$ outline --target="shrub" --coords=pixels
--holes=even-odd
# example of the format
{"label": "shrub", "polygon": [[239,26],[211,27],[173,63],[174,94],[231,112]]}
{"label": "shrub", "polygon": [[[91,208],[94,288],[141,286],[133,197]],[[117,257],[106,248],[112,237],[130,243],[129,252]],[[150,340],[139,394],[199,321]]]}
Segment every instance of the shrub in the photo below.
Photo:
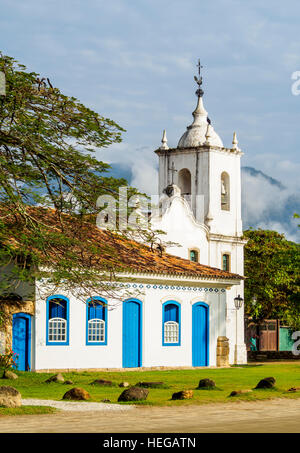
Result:
{"label": "shrub", "polygon": [[0,369],[3,369],[3,371],[10,369],[14,368],[12,367],[17,367],[17,361],[18,355],[19,354],[15,353],[12,349],[7,352],[3,354],[0,354]]}

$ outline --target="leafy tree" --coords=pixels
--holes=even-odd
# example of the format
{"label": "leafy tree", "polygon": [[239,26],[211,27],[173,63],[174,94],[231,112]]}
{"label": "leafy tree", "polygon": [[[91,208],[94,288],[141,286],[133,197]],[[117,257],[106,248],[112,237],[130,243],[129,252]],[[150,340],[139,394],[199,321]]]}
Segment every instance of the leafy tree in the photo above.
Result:
{"label": "leafy tree", "polygon": [[[0,265],[13,264],[13,272],[9,266],[5,278],[1,280],[2,292],[12,292],[19,281],[34,281],[45,276],[45,269],[52,269],[51,275],[46,274],[57,287],[62,283],[71,290],[76,285],[81,285],[84,290],[92,292],[102,284],[103,279],[108,278],[115,269],[96,271],[86,258],[87,253],[94,254],[113,253],[103,244],[97,248],[87,241],[82,228],[88,222],[94,223],[97,210],[96,201],[99,195],[117,193],[120,186],[129,185],[124,179],[118,179],[105,175],[110,167],[95,157],[95,151],[121,141],[122,128],[113,121],[103,117],[85,106],[73,97],[66,96],[47,79],[33,72],[28,72],[25,67],[13,59],[0,53],[0,71],[5,72],[6,84],[6,96],[0,97]],[[27,206],[39,205],[54,209],[56,220],[55,224],[50,224],[40,215],[33,215],[33,211]],[[12,234],[18,227],[17,239],[12,240]],[[137,192],[129,188],[129,196]]]}
{"label": "leafy tree", "polygon": [[[283,234],[271,230],[248,230],[243,233],[248,242],[245,248],[245,274],[247,278],[245,282],[245,312],[256,320],[267,319],[280,319],[292,327],[300,328],[300,282],[299,278],[300,250],[300,245],[291,241],[286,240]],[[253,298],[256,298],[256,303],[253,303]]]}

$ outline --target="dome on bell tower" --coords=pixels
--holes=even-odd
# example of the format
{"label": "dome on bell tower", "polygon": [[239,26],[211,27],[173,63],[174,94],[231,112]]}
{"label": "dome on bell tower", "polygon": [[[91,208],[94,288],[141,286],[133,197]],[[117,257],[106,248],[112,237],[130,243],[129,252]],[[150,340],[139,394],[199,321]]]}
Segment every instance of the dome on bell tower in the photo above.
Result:
{"label": "dome on bell tower", "polygon": [[209,146],[215,146],[222,147],[224,146],[222,141],[218,134],[215,132],[209,121],[207,112],[204,107],[203,103],[202,96],[198,96],[198,100],[196,109],[193,113],[194,120],[192,124],[187,127],[187,131],[183,134],[178,143],[178,148],[182,148],[195,147],[206,144],[206,138],[208,126],[209,126]]}

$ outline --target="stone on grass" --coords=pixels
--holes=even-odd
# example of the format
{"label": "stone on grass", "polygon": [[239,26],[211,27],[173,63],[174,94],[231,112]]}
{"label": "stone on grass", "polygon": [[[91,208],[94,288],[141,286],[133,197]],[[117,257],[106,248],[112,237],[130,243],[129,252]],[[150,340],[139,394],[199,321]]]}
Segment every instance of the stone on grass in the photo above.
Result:
{"label": "stone on grass", "polygon": [[189,399],[193,398],[193,391],[191,390],[182,390],[184,391],[177,392],[172,395],[172,400],[178,400]]}
{"label": "stone on grass", "polygon": [[139,382],[134,386],[138,387],[149,388],[161,388],[165,385],[164,384],[163,382]]}
{"label": "stone on grass", "polygon": [[127,382],[121,382],[119,385],[120,389],[121,388],[129,387],[131,385]]}
{"label": "stone on grass", "polygon": [[63,383],[66,385],[73,385],[74,383],[74,382],[70,380],[67,380]]}
{"label": "stone on grass", "polygon": [[2,377],[3,379],[7,379],[14,380],[18,379],[18,375],[9,370],[5,370]]}
{"label": "stone on grass", "polygon": [[236,396],[243,394],[246,394],[252,392],[252,390],[250,389],[241,389],[243,390],[232,391],[229,396],[231,397]]}
{"label": "stone on grass", "polygon": [[274,377],[268,377],[259,381],[255,389],[269,389],[274,387],[276,381]]}
{"label": "stone on grass", "polygon": [[199,380],[198,389],[211,389],[215,387],[216,385],[214,381],[210,379],[207,378]]}
{"label": "stone on grass", "polygon": [[147,389],[139,387],[130,387],[122,392],[118,399],[118,401],[122,402],[123,400],[124,402],[131,401],[139,401],[146,400],[149,393]]}
{"label": "stone on grass", "polygon": [[62,374],[61,373],[57,373],[57,374],[52,376],[45,381],[46,383],[57,382],[64,382],[65,380]]}
{"label": "stone on grass", "polygon": [[90,383],[91,385],[106,386],[112,386],[113,384],[113,382],[108,380],[98,379],[97,379]]}
{"label": "stone on grass", "polygon": [[91,398],[89,393],[85,390],[82,388],[76,388],[76,387],[71,389],[64,394],[62,399],[75,400],[87,400]]}
{"label": "stone on grass", "polygon": [[104,399],[100,401],[103,403],[110,403],[112,402],[108,399]]}
{"label": "stone on grass", "polygon": [[289,389],[288,392],[299,392],[300,391],[300,387],[293,387]]}
{"label": "stone on grass", "polygon": [[10,386],[1,386],[0,389],[0,407],[20,407],[22,403],[21,402],[21,395],[19,391],[18,391],[14,388]]}

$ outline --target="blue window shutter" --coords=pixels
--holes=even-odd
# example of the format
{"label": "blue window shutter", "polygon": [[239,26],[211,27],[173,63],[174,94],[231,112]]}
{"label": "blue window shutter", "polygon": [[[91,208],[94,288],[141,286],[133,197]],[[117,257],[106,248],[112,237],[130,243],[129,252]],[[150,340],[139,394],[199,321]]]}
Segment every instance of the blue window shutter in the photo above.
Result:
{"label": "blue window shutter", "polygon": [[66,301],[59,299],[58,298],[56,302],[54,298],[53,300],[50,301],[49,306],[49,319],[58,317],[61,318],[66,319]]}
{"label": "blue window shutter", "polygon": [[[108,336],[107,319],[108,316],[107,311],[107,300],[97,296],[90,299],[86,301],[86,345],[107,345],[107,334]],[[88,334],[89,330],[89,326],[88,321],[93,319],[100,319],[105,321],[105,341],[99,342],[93,342],[89,341],[89,336]]]}
{"label": "blue window shutter", "polygon": [[173,304],[168,304],[165,306],[164,321],[164,322],[171,321],[179,322],[178,319],[179,318],[178,313],[178,306],[177,306]]}
{"label": "blue window shutter", "polygon": [[[63,345],[69,345],[69,318],[70,314],[69,299],[62,295],[56,295],[54,296],[50,296],[47,300],[46,323],[46,345],[56,345],[54,346]],[[66,340],[62,342],[53,342],[49,341],[49,320],[53,318],[57,318],[58,317],[67,320],[66,331]]]}
{"label": "blue window shutter", "polygon": [[88,315],[88,320],[93,319],[100,319],[105,320],[105,306],[101,304],[94,302],[89,302]]}
{"label": "blue window shutter", "polygon": [[[181,307],[179,303],[175,301],[168,301],[163,304],[162,315],[162,345],[165,346],[180,346],[181,344]],[[176,343],[165,343],[164,331],[165,323],[167,322],[170,321],[177,322],[179,326],[179,335],[178,342]]]}

